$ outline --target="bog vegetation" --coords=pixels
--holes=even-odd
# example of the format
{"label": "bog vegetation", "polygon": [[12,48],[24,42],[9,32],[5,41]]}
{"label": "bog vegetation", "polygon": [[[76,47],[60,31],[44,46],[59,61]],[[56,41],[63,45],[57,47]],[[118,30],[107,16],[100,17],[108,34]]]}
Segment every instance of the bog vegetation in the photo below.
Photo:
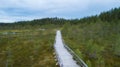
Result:
{"label": "bog vegetation", "polygon": [[36,19],[32,21],[21,21],[13,23],[0,23],[0,67],[10,66],[19,67],[55,67],[55,63],[52,52],[53,52],[53,47],[55,34],[55,30],[57,29],[61,29],[62,31],[63,38],[66,44],[81,58],[86,62],[89,67],[120,67],[120,27],[120,8],[116,8],[106,12],[103,12],[99,15],[92,16],[81,18],[83,19],[68,19],[68,20],[61,18],[50,18]]}
{"label": "bog vegetation", "polygon": [[53,55],[53,47],[55,34],[54,32],[56,31],[50,30],[44,30],[46,31],[42,30],[35,29],[33,30],[7,30],[1,31],[0,38],[0,67],[56,67]]}

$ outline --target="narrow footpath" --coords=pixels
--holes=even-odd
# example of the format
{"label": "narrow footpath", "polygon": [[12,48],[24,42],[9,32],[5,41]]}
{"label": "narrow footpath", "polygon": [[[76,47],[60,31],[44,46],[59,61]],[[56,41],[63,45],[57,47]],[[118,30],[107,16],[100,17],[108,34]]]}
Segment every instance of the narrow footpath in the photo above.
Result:
{"label": "narrow footpath", "polygon": [[56,33],[56,41],[54,45],[56,53],[57,53],[57,58],[60,65],[60,67],[80,67],[79,64],[78,66],[75,60],[74,60],[72,56],[64,46],[64,42],[63,44],[61,33],[59,29]]}

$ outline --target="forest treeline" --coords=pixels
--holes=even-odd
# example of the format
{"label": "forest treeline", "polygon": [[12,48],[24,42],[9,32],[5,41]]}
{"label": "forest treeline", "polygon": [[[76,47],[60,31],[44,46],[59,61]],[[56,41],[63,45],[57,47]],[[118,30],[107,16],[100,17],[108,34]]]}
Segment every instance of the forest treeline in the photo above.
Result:
{"label": "forest treeline", "polygon": [[80,19],[71,19],[57,18],[58,17],[52,18],[47,18],[37,19],[30,21],[20,21],[12,23],[0,23],[0,29],[26,29],[29,28],[27,29],[31,28],[35,28],[45,25],[53,26],[54,25],[56,27],[60,27],[67,23],[74,24],[85,23],[89,23],[101,21],[112,23],[112,22],[115,23],[116,23],[120,21],[120,6],[119,8],[115,8],[110,10],[111,11],[103,12],[99,15],[85,17]]}
{"label": "forest treeline", "polygon": [[106,12],[103,12],[99,15],[88,17],[84,18],[80,20],[76,23],[74,25],[70,23],[64,25],[62,29],[62,32],[63,38],[68,46],[72,49],[73,49],[75,53],[87,63],[88,67],[120,67],[120,36],[120,8],[116,8]]}

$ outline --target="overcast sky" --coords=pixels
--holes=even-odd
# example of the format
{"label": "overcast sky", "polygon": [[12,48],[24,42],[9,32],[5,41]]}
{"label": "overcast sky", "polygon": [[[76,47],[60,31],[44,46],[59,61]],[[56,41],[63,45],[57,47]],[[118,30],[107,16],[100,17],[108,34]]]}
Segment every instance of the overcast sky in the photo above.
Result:
{"label": "overcast sky", "polygon": [[29,20],[41,18],[50,17],[57,17],[71,19],[77,18],[81,18],[87,16],[95,15],[100,13],[104,11],[107,11],[111,9],[116,7],[120,7],[120,0],[0,0],[0,22],[11,22],[25,20]]}

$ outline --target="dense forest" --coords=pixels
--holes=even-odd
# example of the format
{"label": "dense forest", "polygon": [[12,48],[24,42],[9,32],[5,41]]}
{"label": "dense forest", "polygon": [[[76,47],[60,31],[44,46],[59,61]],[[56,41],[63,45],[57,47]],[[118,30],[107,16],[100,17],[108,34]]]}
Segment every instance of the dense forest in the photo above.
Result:
{"label": "dense forest", "polygon": [[[37,44],[33,46],[33,45],[30,44],[29,47],[30,50],[34,50],[34,49],[30,47],[35,47],[35,49],[35,50],[38,48],[44,49],[41,47],[49,47],[46,49],[50,50],[51,49],[51,51],[50,52],[44,51],[40,54],[43,55],[41,56],[39,56],[40,59],[43,56],[52,56],[52,54],[50,54],[53,50],[51,48],[48,48],[54,43],[48,42],[46,40],[48,36],[49,35],[51,35],[52,38],[49,40],[53,41],[55,33],[55,29],[61,29],[62,31],[63,38],[66,44],[77,54],[87,63],[89,67],[120,67],[120,28],[120,8],[114,8],[109,11],[103,12],[99,15],[85,17],[80,19],[72,19],[56,18],[58,17],[52,18],[47,18],[37,19],[30,21],[22,21],[11,23],[0,23],[0,45],[1,47],[0,52],[3,52],[4,54],[4,51],[11,50],[11,51],[19,47],[22,49],[22,47],[18,46],[17,46],[13,48],[10,46],[13,46],[18,42],[22,44],[24,44],[20,46],[26,47],[26,43],[29,43],[30,41],[22,43],[21,37],[15,36],[10,34],[11,37],[17,41],[10,42],[6,40],[6,37],[3,37],[3,34],[7,31],[13,30],[17,33],[20,34],[21,32],[21,30],[29,30],[35,33],[34,34],[29,36],[33,37],[36,41],[32,40],[33,44]],[[43,62],[48,63],[46,62],[51,62],[51,63],[47,65],[55,66],[55,62],[52,61],[52,63],[50,60],[54,60],[52,58],[51,59],[43,61]],[[43,36],[44,40],[40,39],[42,41],[37,41],[38,40],[37,36],[40,36],[37,34],[42,34],[40,37],[42,38]],[[21,61],[17,61],[15,57],[16,56],[17,56],[18,58],[17,53],[14,53],[17,54],[14,56],[13,54],[14,61],[19,64],[18,62],[22,62],[22,59]],[[2,63],[1,61],[6,59],[8,58],[9,60],[9,57],[6,58],[2,55],[0,53],[0,55],[4,57],[0,58],[0,64]],[[31,56],[35,58],[37,62],[41,60],[37,60],[36,58],[38,58],[38,55],[35,55],[35,56],[30,53]],[[35,60],[31,61],[26,58],[26,62],[29,61],[29,62],[34,64],[34,62]],[[49,31],[49,32],[44,32],[40,33],[41,30],[44,30]],[[25,35],[23,36],[29,39],[30,38],[26,37],[28,35]],[[54,31],[53,33],[47,34],[51,32],[50,31]],[[14,45],[8,45],[8,43],[10,43]],[[45,55],[43,53],[45,53],[44,52],[49,53]],[[38,45],[38,43],[41,43],[41,46]],[[38,30],[40,31],[35,32],[33,31]],[[25,51],[29,53],[29,51],[25,50]],[[1,45],[2,44],[7,44],[5,45]],[[35,38],[32,36],[36,36]],[[15,31],[16,30],[18,30],[20,31],[16,31]],[[48,44],[47,45],[47,46],[44,45]],[[41,61],[42,64],[42,58]],[[13,63],[12,63],[13,65],[15,64]],[[21,40],[20,42],[18,41]],[[40,46],[38,47],[35,46]],[[37,50],[40,51],[42,50]],[[4,55],[6,56],[5,53]],[[13,44],[14,42],[15,44]],[[22,54],[21,52],[20,54]],[[16,38],[18,39],[15,39]],[[5,42],[6,41],[8,42]],[[7,45],[9,46],[6,46]],[[9,48],[10,47],[12,48]],[[26,55],[27,57],[27,54]],[[38,65],[39,67],[39,64]]]}

